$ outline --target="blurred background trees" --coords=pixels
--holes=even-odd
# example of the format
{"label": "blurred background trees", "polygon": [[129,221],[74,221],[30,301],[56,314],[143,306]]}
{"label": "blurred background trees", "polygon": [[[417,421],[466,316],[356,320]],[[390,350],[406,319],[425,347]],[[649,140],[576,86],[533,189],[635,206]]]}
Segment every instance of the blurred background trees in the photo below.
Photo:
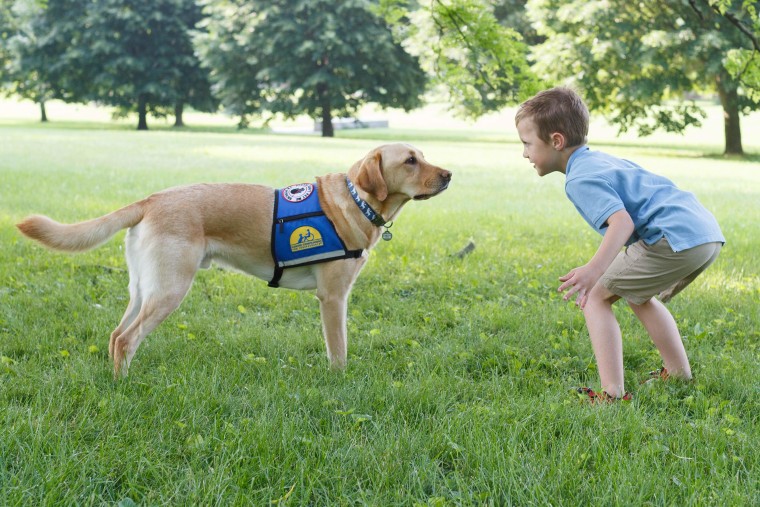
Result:
{"label": "blurred background trees", "polygon": [[223,103],[238,114],[244,115],[266,111],[290,118],[303,114],[321,120],[323,136],[333,136],[332,117],[353,115],[363,104],[374,103],[381,106],[410,110],[421,105],[427,79],[417,58],[409,54],[393,37],[390,29],[383,19],[370,10],[371,4],[364,0],[286,0],[238,1],[208,2],[206,12],[209,17],[206,34],[199,37],[198,43]]}
{"label": "blurred background trees", "polygon": [[79,91],[78,98],[92,100],[113,106],[126,113],[136,109],[138,114],[138,129],[147,129],[147,113],[159,116],[174,113],[176,125],[181,126],[184,106],[189,105],[200,111],[215,111],[218,102],[212,97],[208,75],[195,54],[192,36],[197,24],[202,18],[201,7],[192,0],[99,0],[87,4],[83,17],[83,24],[86,28],[67,50],[69,65],[83,70],[86,86]]}
{"label": "blurred background trees", "polygon": [[443,94],[453,113],[464,118],[476,118],[528,98],[540,89],[540,81],[531,70],[528,58],[529,46],[524,35],[536,36],[526,18],[525,3],[511,0],[484,1],[480,0],[433,0],[416,4],[405,0],[381,0],[379,11],[393,28],[397,39],[403,42],[413,54],[418,55],[429,77],[429,86]]}
{"label": "blurred background trees", "polygon": [[[622,130],[636,128],[640,135],[648,135],[659,129],[672,132],[683,132],[689,125],[700,125],[705,111],[690,97],[717,94],[725,113],[725,153],[742,153],[740,115],[760,107],[759,103],[743,92],[739,73],[729,71],[728,54],[734,48],[751,48],[751,41],[727,15],[735,16],[734,11],[721,11],[716,2],[701,1],[613,0],[602,2],[543,0],[531,0],[528,13],[539,34],[546,37],[545,42],[533,47],[537,73],[553,81],[566,80],[583,92],[589,108],[602,113]],[[735,2],[737,13],[741,14],[740,2]]]}
{"label": "blurred background trees", "polygon": [[3,81],[9,92],[19,97],[33,101],[40,106],[41,121],[47,121],[45,106],[46,101],[54,97],[53,86],[50,80],[50,73],[55,64],[55,53],[50,53],[47,35],[49,30],[46,24],[46,13],[42,4],[33,0],[21,0],[13,2],[2,0],[0,7],[0,61],[3,71]]}
{"label": "blurred background trees", "polygon": [[332,136],[332,118],[355,115],[365,103],[408,110],[421,106],[428,97],[446,100],[453,114],[472,119],[520,102],[542,88],[564,83],[579,89],[592,111],[601,114],[623,131],[634,129],[643,136],[659,130],[683,132],[706,116],[698,97],[718,98],[725,113],[725,153],[742,154],[740,117],[760,107],[760,2],[747,0],[562,0],[310,0],[0,0],[0,86],[3,92],[39,103],[43,120],[45,101],[93,102],[115,106],[118,113],[138,113],[138,128],[147,128],[147,116],[174,116],[176,126],[181,126],[184,107],[213,112],[220,106],[246,126],[253,118],[265,122],[276,115],[288,118],[306,114],[321,123],[323,136]]}

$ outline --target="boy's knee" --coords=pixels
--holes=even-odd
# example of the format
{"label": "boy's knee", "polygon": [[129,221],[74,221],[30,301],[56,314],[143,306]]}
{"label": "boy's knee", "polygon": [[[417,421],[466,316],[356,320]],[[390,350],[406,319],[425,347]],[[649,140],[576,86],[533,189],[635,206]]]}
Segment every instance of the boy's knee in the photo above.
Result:
{"label": "boy's knee", "polygon": [[593,290],[589,293],[587,301],[582,310],[585,318],[587,319],[594,319],[599,316],[609,314],[612,312],[612,305],[618,298],[615,296],[607,293],[605,288],[605,291],[599,291]]}
{"label": "boy's knee", "polygon": [[608,306],[620,299],[620,297],[612,293],[604,286],[598,283],[597,283],[588,294],[587,304],[595,304],[597,305],[602,304]]}

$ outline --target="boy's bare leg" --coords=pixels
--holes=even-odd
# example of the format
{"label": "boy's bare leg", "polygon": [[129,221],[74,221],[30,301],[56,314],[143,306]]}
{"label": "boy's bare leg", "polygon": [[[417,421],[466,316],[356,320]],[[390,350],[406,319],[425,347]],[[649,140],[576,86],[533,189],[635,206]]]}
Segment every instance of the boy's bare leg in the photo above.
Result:
{"label": "boy's bare leg", "polygon": [[691,379],[692,375],[688,358],[686,354],[682,340],[675,321],[668,309],[659,301],[653,298],[643,304],[639,305],[628,303],[637,317],[642,323],[660,353],[669,376]]}
{"label": "boy's bare leg", "polygon": [[602,285],[597,284],[590,292],[583,311],[597,363],[602,389],[613,397],[621,397],[625,393],[622,345],[622,338],[619,325],[612,309],[612,304],[620,298],[612,294]]}

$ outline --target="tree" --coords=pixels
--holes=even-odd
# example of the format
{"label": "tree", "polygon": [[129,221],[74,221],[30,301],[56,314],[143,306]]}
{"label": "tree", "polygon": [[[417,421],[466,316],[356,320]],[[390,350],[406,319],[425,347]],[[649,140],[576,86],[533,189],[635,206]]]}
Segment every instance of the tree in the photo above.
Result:
{"label": "tree", "polygon": [[[238,1],[210,2],[206,9],[212,20],[207,30],[213,35],[199,42],[205,63],[212,68],[212,77],[224,103],[237,112],[248,113],[267,111],[290,118],[302,113],[321,120],[323,137],[334,136],[332,117],[353,115],[363,104],[371,103],[408,110],[419,106],[426,82],[426,77],[417,60],[395,41],[390,30],[381,17],[370,10],[372,3],[366,0],[281,0],[244,2]],[[248,15],[231,19],[225,14],[235,11]]]}
{"label": "tree", "polygon": [[[589,108],[603,113],[623,131],[636,127],[641,135],[648,135],[658,129],[681,133],[690,125],[699,125],[705,114],[697,103],[686,98],[689,93],[715,90],[720,97],[725,117],[725,154],[742,154],[740,114],[759,108],[760,104],[742,92],[739,81],[727,66],[726,55],[732,50],[751,50],[750,40],[715,6],[715,0],[694,0],[672,1],[642,0],[631,2],[623,0],[587,1],[532,0],[528,5],[529,13],[539,33],[547,37],[547,41],[534,49],[537,71],[545,77],[558,81],[568,79],[583,92]],[[724,2],[731,16],[741,16],[741,1]]]}
{"label": "tree", "polygon": [[176,95],[174,102],[175,127],[184,126],[183,119],[183,106],[187,104],[200,111],[212,112],[218,110],[219,101],[212,93],[208,70],[202,66],[200,60],[196,54],[193,39],[203,18],[202,7],[194,0],[184,0],[179,3],[179,17],[185,28],[183,35],[176,43],[177,52],[182,56],[178,65],[179,73],[175,74],[175,80],[172,88]]}
{"label": "tree", "polygon": [[6,86],[10,93],[39,104],[41,121],[47,123],[46,102],[56,96],[55,75],[54,70],[65,48],[60,37],[51,28],[50,17],[46,15],[46,4],[41,0],[15,0],[10,8],[10,12],[13,22],[5,41],[7,60],[5,76]]}
{"label": "tree", "polygon": [[11,56],[7,44],[8,39],[15,33],[15,23],[11,11],[13,0],[0,0],[0,90],[5,86],[9,79]]}
{"label": "tree", "polygon": [[522,37],[522,41],[529,46],[537,45],[545,41],[545,37],[538,34],[530,19],[526,10],[527,0],[492,0],[494,16],[500,24],[516,31]]}
{"label": "tree", "polygon": [[709,2],[713,10],[730,21],[746,39],[750,45],[750,49],[737,48],[729,50],[726,60],[726,67],[730,74],[741,83],[746,93],[756,102],[760,102],[760,2],[744,0],[737,15],[738,5],[734,6],[732,0],[714,0]]}
{"label": "tree", "polygon": [[525,22],[522,2],[510,0],[432,0],[414,5],[407,0],[381,0],[380,10],[394,27],[398,39],[407,41],[415,54],[419,55],[427,72],[434,77],[434,84],[445,90],[452,110],[461,117],[475,118],[526,98],[537,92],[539,82],[528,63],[528,47],[518,29],[535,38],[535,34]]}
{"label": "tree", "polygon": [[256,27],[261,21],[262,15],[258,12],[256,3],[237,0],[206,0],[204,10],[205,17],[201,23],[202,30],[196,34],[195,43],[203,66],[208,69],[213,93],[220,101],[223,108],[232,115],[240,117],[239,128],[247,128],[249,116],[263,113],[266,92],[264,84],[260,82],[259,74],[264,68],[259,57]]}
{"label": "tree", "polygon": [[181,125],[183,105],[188,104],[199,110],[211,111],[216,109],[216,103],[211,94],[207,76],[195,55],[190,32],[200,20],[201,12],[194,0],[101,0],[88,3],[82,24],[87,28],[72,43],[65,56],[70,69],[84,75],[70,88],[76,100],[90,99],[114,106],[124,112],[138,110],[138,130],[146,130],[148,113],[161,117],[173,111],[177,120],[176,125]]}

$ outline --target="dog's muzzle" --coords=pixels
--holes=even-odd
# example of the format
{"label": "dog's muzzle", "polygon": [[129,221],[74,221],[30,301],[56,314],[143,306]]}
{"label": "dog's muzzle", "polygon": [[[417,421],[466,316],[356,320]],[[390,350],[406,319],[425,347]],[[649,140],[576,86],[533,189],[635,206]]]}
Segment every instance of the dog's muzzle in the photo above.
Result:
{"label": "dog's muzzle", "polygon": [[432,192],[427,194],[422,194],[418,195],[413,198],[415,200],[426,200],[434,196],[439,194],[448,188],[451,180],[452,174],[447,171],[440,175],[438,188]]}

